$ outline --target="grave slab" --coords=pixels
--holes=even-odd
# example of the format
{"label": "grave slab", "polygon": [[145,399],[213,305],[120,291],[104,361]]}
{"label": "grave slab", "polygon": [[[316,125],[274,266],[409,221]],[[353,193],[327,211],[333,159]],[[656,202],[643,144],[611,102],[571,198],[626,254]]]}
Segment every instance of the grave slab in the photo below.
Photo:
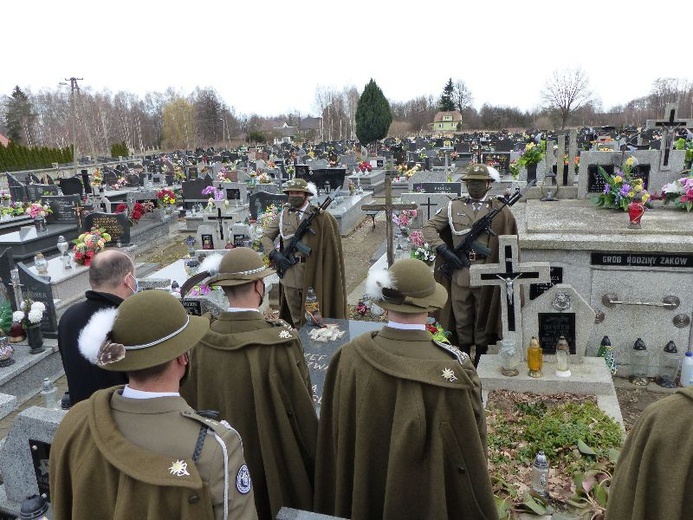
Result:
{"label": "grave slab", "polygon": [[482,355],[477,370],[483,389],[484,397],[484,403],[488,402],[488,393],[494,390],[506,390],[542,394],[550,394],[569,393],[585,395],[596,395],[599,407],[623,427],[623,420],[617,398],[611,374],[602,357],[586,357],[581,365],[571,365],[572,375],[568,378],[555,376],[556,364],[545,363],[543,367],[543,378],[534,378],[529,376],[526,364],[519,367],[520,371],[519,375],[511,377],[503,376],[501,372],[501,361],[499,355]]}
{"label": "grave slab", "polygon": [[40,251],[45,255],[52,253],[57,252],[57,243],[59,235],[63,235],[68,242],[76,238],[79,234],[76,224],[54,224],[48,225],[46,231],[38,232],[33,225],[24,227],[17,231],[0,235],[0,250],[8,247],[12,247],[12,255],[15,260],[20,260],[33,259],[34,255]]}

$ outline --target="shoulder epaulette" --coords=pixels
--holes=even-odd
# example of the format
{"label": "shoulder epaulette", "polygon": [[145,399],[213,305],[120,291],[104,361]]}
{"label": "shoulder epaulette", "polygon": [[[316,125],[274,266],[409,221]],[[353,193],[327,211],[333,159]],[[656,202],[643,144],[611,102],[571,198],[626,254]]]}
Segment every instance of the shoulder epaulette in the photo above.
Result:
{"label": "shoulder epaulette", "polygon": [[471,360],[468,354],[462,351],[456,346],[433,339],[432,342],[455,357],[456,357],[459,363],[463,364],[465,360]]}

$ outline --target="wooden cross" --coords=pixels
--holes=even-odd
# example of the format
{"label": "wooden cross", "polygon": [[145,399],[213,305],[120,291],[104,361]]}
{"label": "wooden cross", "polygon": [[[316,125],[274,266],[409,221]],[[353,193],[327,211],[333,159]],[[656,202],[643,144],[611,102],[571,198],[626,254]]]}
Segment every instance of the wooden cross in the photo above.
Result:
{"label": "wooden cross", "polygon": [[669,136],[679,127],[687,127],[687,121],[676,121],[677,104],[666,104],[665,115],[666,118],[668,113],[668,118],[664,120],[657,120],[654,122],[654,126],[662,128],[662,138],[660,146],[664,146],[663,155],[661,166],[663,167],[668,166],[670,152],[673,147],[673,139]]}
{"label": "wooden cross", "polygon": [[[385,204],[365,204],[360,207],[364,212],[385,211],[386,219],[386,238],[387,258],[388,268],[394,263],[393,239],[392,216],[393,210],[412,210],[417,208],[417,204],[404,204],[400,203],[396,204],[392,202],[392,194],[391,181],[392,171],[388,169],[385,175]],[[373,220],[374,223],[374,215]]]}
{"label": "wooden cross", "polygon": [[518,238],[513,235],[504,235],[499,237],[499,264],[484,264],[472,265],[470,269],[470,286],[496,285],[502,289],[501,302],[501,312],[503,335],[503,340],[516,339],[522,346],[521,297],[521,285],[528,283],[544,283],[550,281],[550,264],[546,262],[532,262],[520,263],[518,259]]}

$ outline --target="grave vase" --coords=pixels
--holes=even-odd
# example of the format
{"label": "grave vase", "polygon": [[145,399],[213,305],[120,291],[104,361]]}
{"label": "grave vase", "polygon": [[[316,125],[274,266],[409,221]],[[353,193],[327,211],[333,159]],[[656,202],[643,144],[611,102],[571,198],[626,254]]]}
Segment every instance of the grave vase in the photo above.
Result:
{"label": "grave vase", "polygon": [[44,217],[36,217],[34,220],[34,224],[37,232],[47,231],[46,230],[46,222]]}
{"label": "grave vase", "polygon": [[37,354],[44,351],[42,334],[40,324],[36,324],[26,328],[27,336],[27,342],[30,348],[30,354]]}
{"label": "grave vase", "polygon": [[532,182],[530,181],[536,180],[537,172],[537,164],[529,164],[526,166],[527,172],[527,182]]}

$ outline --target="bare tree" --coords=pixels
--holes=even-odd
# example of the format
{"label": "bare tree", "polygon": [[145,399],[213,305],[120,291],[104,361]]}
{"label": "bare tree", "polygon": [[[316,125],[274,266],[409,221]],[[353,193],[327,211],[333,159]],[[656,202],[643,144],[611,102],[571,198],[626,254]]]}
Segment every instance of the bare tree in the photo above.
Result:
{"label": "bare tree", "polygon": [[456,80],[453,85],[453,89],[451,97],[456,109],[461,113],[471,106],[473,98],[465,83],[461,80]]}
{"label": "bare tree", "polygon": [[543,91],[541,92],[541,96],[547,110],[557,115],[560,119],[561,129],[565,129],[567,123],[571,116],[582,106],[586,103],[591,100],[592,93],[589,89],[589,80],[585,72],[579,68],[574,69],[558,70],[553,72],[552,78],[548,80]]}

